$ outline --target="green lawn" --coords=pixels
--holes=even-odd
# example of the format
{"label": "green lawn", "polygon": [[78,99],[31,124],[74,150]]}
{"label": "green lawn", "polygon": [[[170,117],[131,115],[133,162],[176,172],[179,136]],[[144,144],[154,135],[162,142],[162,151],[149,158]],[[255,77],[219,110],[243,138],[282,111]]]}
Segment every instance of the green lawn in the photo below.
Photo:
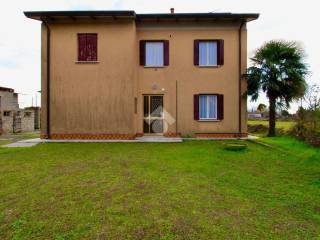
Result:
{"label": "green lawn", "polygon": [[289,138],[279,137],[259,140],[276,147],[270,148],[248,141],[248,149],[243,151],[225,151],[222,141],[189,141],[181,143],[60,143],[41,144],[31,148],[8,149],[0,148],[0,239],[305,239],[320,238],[320,151]]}
{"label": "green lawn", "polygon": [[[285,130],[286,131],[290,130],[294,125],[295,122],[293,121],[278,121],[280,120],[276,121],[276,128]],[[256,125],[260,124],[265,126],[268,127],[269,125],[269,121],[267,120],[248,120],[248,125]]]}
{"label": "green lawn", "polygon": [[[248,120],[248,132],[253,135],[262,136],[266,136],[268,133],[269,121],[267,120]],[[276,129],[277,135],[283,135],[289,132],[293,127],[295,123],[294,121],[287,121],[277,120],[276,123]]]}
{"label": "green lawn", "polygon": [[40,132],[38,131],[33,131],[35,132],[31,132],[13,133],[7,133],[0,135],[0,146],[3,145],[9,144],[15,142],[22,140],[35,138],[39,138],[40,136]]}

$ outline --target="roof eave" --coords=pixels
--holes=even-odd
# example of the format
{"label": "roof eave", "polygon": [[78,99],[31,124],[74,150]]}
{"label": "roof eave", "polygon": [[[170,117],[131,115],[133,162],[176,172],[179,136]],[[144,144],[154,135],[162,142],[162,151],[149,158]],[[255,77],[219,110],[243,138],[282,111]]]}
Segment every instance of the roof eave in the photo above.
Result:
{"label": "roof eave", "polygon": [[24,12],[25,16],[32,19],[41,21],[46,20],[52,20],[60,18],[69,18],[73,19],[88,18],[94,19],[95,18],[111,18],[118,19],[116,18],[127,19],[136,19],[137,21],[150,20],[156,20],[163,19],[167,20],[174,19],[191,19],[200,20],[198,19],[207,20],[220,20],[245,21],[247,22],[255,20],[260,16],[256,13],[240,13],[242,14],[234,13],[177,13],[173,14],[161,13],[137,14],[131,10],[126,11],[28,11]]}
{"label": "roof eave", "polygon": [[86,18],[84,17],[91,18],[97,17],[104,18],[118,18],[116,17],[122,18],[135,19],[136,15],[134,11],[130,10],[126,11],[25,11],[24,14],[27,17],[32,19],[41,21],[45,19],[53,19],[59,17],[59,18],[63,17],[78,18]]}
{"label": "roof eave", "polygon": [[196,20],[202,19],[223,20],[244,21],[248,22],[251,21],[258,19],[259,15],[260,14],[254,13],[237,14],[227,13],[177,13],[175,14],[137,14],[137,20],[142,21],[148,19],[148,20],[157,19],[155,20],[162,19],[169,19],[167,20],[174,19],[198,19]]}

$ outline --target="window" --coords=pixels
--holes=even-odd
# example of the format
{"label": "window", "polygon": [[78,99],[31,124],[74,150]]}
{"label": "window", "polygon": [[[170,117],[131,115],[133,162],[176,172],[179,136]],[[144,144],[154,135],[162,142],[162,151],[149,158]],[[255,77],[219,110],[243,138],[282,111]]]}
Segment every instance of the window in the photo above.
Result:
{"label": "window", "polygon": [[4,111],[3,114],[3,116],[10,116],[10,113],[12,112],[8,111]]}
{"label": "window", "polygon": [[224,95],[222,94],[195,94],[194,97],[194,120],[207,120],[205,121],[214,120],[212,121],[219,120],[223,120],[224,118]]}
{"label": "window", "polygon": [[163,42],[146,42],[146,64],[144,65],[149,66],[163,66],[164,64],[164,46]]}
{"label": "window", "polygon": [[217,39],[218,40],[194,40],[194,65],[199,66],[220,66],[224,65],[224,40],[220,39],[221,40]]}
{"label": "window", "polygon": [[207,42],[200,42],[199,45],[199,65],[202,66],[216,66],[217,64],[217,42],[213,41],[209,41]]}
{"label": "window", "polygon": [[84,61],[86,62],[97,61],[97,34],[93,33],[79,33],[78,36],[78,61]]}
{"label": "window", "polygon": [[154,67],[158,67],[169,66],[169,41],[167,40],[140,40],[140,64],[141,66]]}
{"label": "window", "polygon": [[31,112],[24,112],[24,117],[31,117],[32,113],[31,115]]}
{"label": "window", "polygon": [[209,119],[211,120],[213,119],[217,119],[217,96],[215,95],[200,95],[199,98],[199,119],[201,120],[205,120]]}

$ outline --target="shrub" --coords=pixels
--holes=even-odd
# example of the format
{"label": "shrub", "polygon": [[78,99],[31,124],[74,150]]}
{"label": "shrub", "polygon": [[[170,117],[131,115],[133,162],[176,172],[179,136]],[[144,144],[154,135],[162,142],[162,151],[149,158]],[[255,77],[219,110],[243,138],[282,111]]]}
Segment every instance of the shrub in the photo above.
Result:
{"label": "shrub", "polygon": [[297,112],[296,123],[291,132],[291,134],[298,138],[307,142],[313,146],[320,146],[320,110],[311,110],[313,109],[307,110],[301,107]]}

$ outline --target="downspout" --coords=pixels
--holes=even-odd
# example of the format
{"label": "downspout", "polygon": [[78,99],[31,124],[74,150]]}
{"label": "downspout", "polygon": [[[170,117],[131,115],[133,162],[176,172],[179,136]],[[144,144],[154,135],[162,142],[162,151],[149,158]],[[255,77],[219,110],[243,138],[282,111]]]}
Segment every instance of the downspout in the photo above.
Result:
{"label": "downspout", "polygon": [[178,82],[176,79],[176,137],[178,134]]}
{"label": "downspout", "polygon": [[244,20],[240,25],[238,35],[239,33],[239,70],[238,68],[239,74],[238,91],[239,97],[239,101],[238,105],[239,113],[238,119],[239,133],[240,136],[238,137],[241,137],[242,131],[242,120],[241,115],[242,109],[241,105],[242,101],[241,86],[242,73],[241,69],[242,65],[242,29],[246,22]]}
{"label": "downspout", "polygon": [[43,21],[44,25],[46,26],[47,32],[47,43],[46,54],[47,58],[46,73],[46,95],[46,117],[47,134],[46,138],[50,139],[51,132],[50,131],[50,29],[48,24],[44,19]]}

